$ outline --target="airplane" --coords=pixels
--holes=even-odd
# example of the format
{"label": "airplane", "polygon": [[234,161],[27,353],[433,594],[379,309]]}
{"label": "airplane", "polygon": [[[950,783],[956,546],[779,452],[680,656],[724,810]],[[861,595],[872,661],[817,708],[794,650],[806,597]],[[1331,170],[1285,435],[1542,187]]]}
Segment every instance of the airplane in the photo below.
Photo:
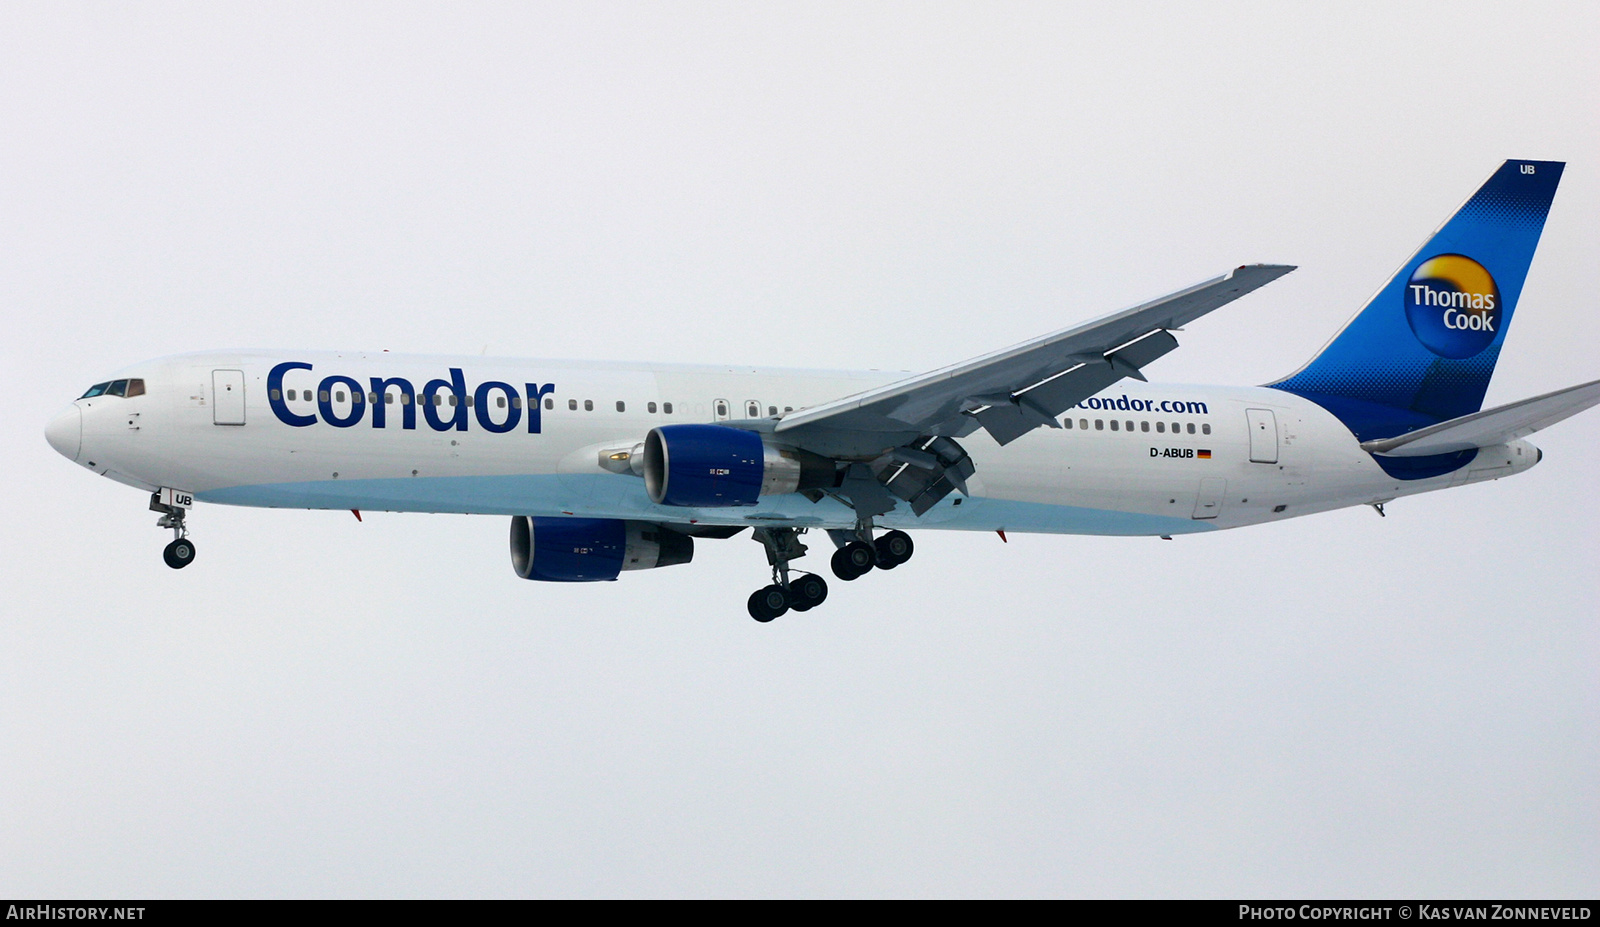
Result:
{"label": "airplane", "polygon": [[1175,293],[969,360],[920,374],[285,350],[238,350],[177,355],[137,364],[97,383],[47,424],[46,438],[55,451],[98,474],[140,489],[173,537],[162,556],[175,569],[194,562],[187,517],[197,502],[281,508],[509,515],[511,566],[522,579],[559,582],[614,581],[623,572],[690,563],[696,540],[724,539],[749,529],[765,550],[772,581],[749,596],[748,613],[759,622],[814,608],[829,595],[823,576],[791,569],[812,530],[832,541],[831,572],[842,582],[898,567],[913,556],[912,529],[1173,537],[1266,523],[1356,505],[1383,506],[1396,498],[1519,474],[1544,456],[1524,437],[1600,402],[1600,380],[1486,410],[1481,405],[1560,178],[1563,162],[1508,160],[1450,217],[1320,352],[1291,376],[1254,388],[1149,383],[1142,370],[1178,346],[1174,331],[1294,270],[1286,265],[1244,265]]}

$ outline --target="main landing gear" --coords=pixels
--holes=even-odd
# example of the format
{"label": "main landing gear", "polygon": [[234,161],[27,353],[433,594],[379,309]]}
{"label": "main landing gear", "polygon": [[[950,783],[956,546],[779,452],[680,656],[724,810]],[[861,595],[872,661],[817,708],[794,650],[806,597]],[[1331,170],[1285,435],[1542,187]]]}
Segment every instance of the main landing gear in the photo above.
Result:
{"label": "main landing gear", "polygon": [[[789,611],[804,612],[821,604],[828,595],[828,585],[821,576],[805,573],[790,576],[789,562],[806,554],[808,548],[800,542],[798,528],[756,528],[755,539],[763,543],[772,569],[773,583],[752,593],[748,601],[748,613],[758,622],[769,622]],[[832,571],[842,580],[851,581],[875,569],[892,569],[910,559],[915,548],[911,539],[904,531],[892,530],[873,541],[870,524],[851,531],[831,529],[828,533],[838,547],[831,559]]]}
{"label": "main landing gear", "polygon": [[172,529],[175,538],[163,549],[163,560],[171,569],[181,569],[192,563],[196,553],[194,543],[187,538],[186,520],[187,504],[193,499],[186,494],[166,490],[151,495],[150,510],[163,513],[157,522],[157,528]]}
{"label": "main landing gear", "polygon": [[831,558],[831,567],[837,577],[846,581],[853,581],[875,568],[886,570],[892,569],[909,560],[914,552],[914,545],[910,536],[903,531],[893,530],[869,543],[871,533],[869,529],[863,532],[867,538],[853,537],[845,532],[830,532],[839,547]]}
{"label": "main landing gear", "polygon": [[754,531],[755,539],[763,543],[772,569],[773,583],[751,594],[747,604],[749,615],[759,622],[769,622],[791,610],[801,612],[814,608],[826,599],[828,592],[827,584],[821,577],[808,573],[790,577],[789,562],[805,555],[807,548],[799,541],[797,528],[759,528]]}

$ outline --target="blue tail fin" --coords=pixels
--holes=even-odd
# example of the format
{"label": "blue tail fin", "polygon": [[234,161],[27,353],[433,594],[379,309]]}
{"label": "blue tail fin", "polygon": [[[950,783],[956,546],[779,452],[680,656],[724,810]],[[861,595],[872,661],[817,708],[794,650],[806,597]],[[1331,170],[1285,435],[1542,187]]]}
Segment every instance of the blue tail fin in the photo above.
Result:
{"label": "blue tail fin", "polygon": [[[1509,160],[1411,257],[1377,294],[1306,366],[1286,379],[1267,385],[1309,398],[1333,413],[1362,441],[1391,437],[1479,410],[1564,167],[1563,162]],[[1451,470],[1461,464],[1438,459],[1432,466],[1411,467],[1417,477]]]}

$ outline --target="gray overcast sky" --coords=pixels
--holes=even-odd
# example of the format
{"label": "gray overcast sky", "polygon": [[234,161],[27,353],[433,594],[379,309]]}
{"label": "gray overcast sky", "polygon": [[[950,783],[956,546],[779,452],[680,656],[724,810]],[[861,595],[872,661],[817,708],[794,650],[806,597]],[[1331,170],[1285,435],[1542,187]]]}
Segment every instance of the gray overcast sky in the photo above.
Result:
{"label": "gray overcast sky", "polygon": [[1508,156],[1570,161],[1488,400],[1503,403],[1597,377],[1600,277],[1600,9],[1594,4],[384,4],[5,4],[0,10],[0,343],[12,529],[0,542],[0,896],[766,895],[1595,895],[1600,889],[1600,664],[1596,572],[1600,412],[1535,435],[1545,462],[1525,476],[1393,504],[1179,541],[923,533],[909,566],[836,587],[825,608],[759,627],[743,611],[766,566],[749,539],[700,545],[694,565],[571,587],[524,583],[509,570],[504,518],[197,509],[198,563],[173,574],[140,493],[80,472],[44,444],[46,418],[110,369],[165,353],[244,345],[923,369],[979,353],[1259,260],[1303,269],[1193,326],[1153,380],[1258,384],[1299,366],[1493,169]]}

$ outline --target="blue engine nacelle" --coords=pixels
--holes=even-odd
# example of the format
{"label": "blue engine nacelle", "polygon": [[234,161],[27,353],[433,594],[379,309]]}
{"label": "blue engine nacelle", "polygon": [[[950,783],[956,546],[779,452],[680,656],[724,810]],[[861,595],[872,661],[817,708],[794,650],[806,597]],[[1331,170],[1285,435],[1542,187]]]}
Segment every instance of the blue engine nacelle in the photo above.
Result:
{"label": "blue engine nacelle", "polygon": [[770,445],[756,432],[714,424],[663,425],[648,432],[643,449],[643,474],[650,499],[657,504],[703,507],[754,506],[759,496],[834,487],[839,471],[833,461],[805,451]]}
{"label": "blue engine nacelle", "polygon": [[510,548],[514,572],[523,579],[559,582],[615,581],[621,571],[649,569],[690,562],[693,555],[693,539],[655,523],[607,519],[514,516],[511,523]]}

